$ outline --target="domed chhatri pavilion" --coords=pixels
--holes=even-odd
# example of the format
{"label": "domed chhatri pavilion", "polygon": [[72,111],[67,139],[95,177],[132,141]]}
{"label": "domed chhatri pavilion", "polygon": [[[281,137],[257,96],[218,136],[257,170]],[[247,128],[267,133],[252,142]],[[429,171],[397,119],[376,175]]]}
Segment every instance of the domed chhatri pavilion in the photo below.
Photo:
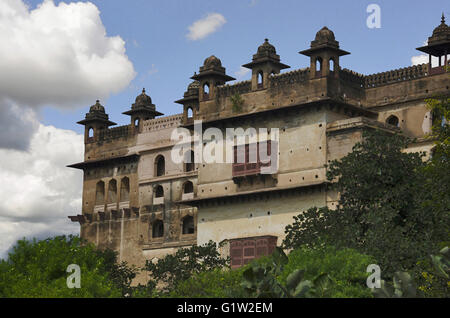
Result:
{"label": "domed chhatri pavilion", "polygon": [[[440,24],[429,37],[427,45],[417,49],[429,55],[429,63],[365,75],[344,68],[342,58],[350,53],[342,49],[333,32],[326,26],[319,30],[308,48],[298,53],[310,57],[310,64],[288,72],[289,66],[282,63],[275,47],[267,38],[257,49],[251,60],[242,66],[251,70],[251,79],[240,82],[228,75],[222,61],[213,55],[205,59],[180,99],[175,102],[183,106],[180,114],[163,116],[144,89],[124,115],[130,116],[130,124],[116,127],[98,101],[91,107],[84,120],[77,122],[86,128],[84,161],[70,166],[84,171],[82,205],[79,212],[69,218],[79,223],[82,237],[102,248],[111,248],[119,252],[119,260],[138,265],[174,252],[181,247],[213,241],[221,244],[221,254],[231,257],[231,267],[238,267],[259,256],[269,254],[284,238],[284,228],[293,222],[293,217],[313,206],[336,206],[337,194],[326,188],[326,163],[345,156],[362,137],[362,131],[378,128],[391,133],[399,132],[417,139],[407,150],[430,152],[434,143],[425,137],[431,128],[433,118],[426,106],[425,99],[436,96],[449,96],[450,77],[445,68],[450,65],[447,57],[450,52],[450,29],[443,16]],[[194,162],[196,148],[188,143],[180,163],[172,161],[171,152],[175,143],[171,138],[173,130],[181,127],[190,130],[194,129],[194,120],[201,120],[203,132],[210,128],[219,129],[225,136],[227,128],[256,128],[260,140],[269,137],[258,132],[258,128],[279,129],[278,139],[270,141],[278,148],[269,155],[278,165],[269,173],[263,173],[261,161],[249,162],[248,154],[244,163]],[[213,137],[201,140],[202,147],[219,141]],[[237,156],[237,147],[227,149],[225,144],[223,153],[232,152]],[[432,64],[432,56],[437,57],[438,63]],[[244,148],[254,145],[247,141]]]}

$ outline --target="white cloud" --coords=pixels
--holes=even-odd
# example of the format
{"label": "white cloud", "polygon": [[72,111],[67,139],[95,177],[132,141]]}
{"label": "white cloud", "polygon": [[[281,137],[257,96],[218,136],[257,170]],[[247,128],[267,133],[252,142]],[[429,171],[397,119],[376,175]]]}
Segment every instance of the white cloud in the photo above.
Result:
{"label": "white cloud", "polygon": [[37,115],[41,106],[51,106],[59,108],[70,108],[88,105],[98,98],[103,99],[127,87],[136,74],[126,54],[124,41],[118,36],[108,36],[101,20],[98,8],[90,2],[60,3],[56,6],[52,0],[45,0],[35,10],[30,10],[22,0],[0,0],[0,232],[0,257],[6,257],[5,253],[18,238],[35,236],[42,238],[57,234],[79,233],[79,225],[71,222],[66,216],[80,213],[81,207],[82,172],[65,166],[83,159],[83,137],[74,132],[40,124]]}
{"label": "white cloud", "polygon": [[33,107],[48,105],[62,108],[81,106],[98,98],[104,99],[109,95],[125,89],[135,75],[135,71],[125,52],[125,42],[118,36],[109,37],[101,20],[98,8],[90,2],[62,3],[55,5],[52,0],[46,0],[34,10],[29,10],[22,0],[1,0],[0,5],[0,74],[0,97],[11,99],[21,104]]}
{"label": "white cloud", "polygon": [[413,65],[417,65],[425,63],[428,63],[429,61],[428,55],[422,54],[423,55],[413,56],[411,59],[412,66]]}
{"label": "white cloud", "polygon": [[6,149],[0,149],[0,211],[0,257],[5,256],[6,250],[14,244],[16,240],[26,236],[46,236],[64,233],[79,233],[79,224],[71,223],[67,216],[76,214],[80,211],[81,205],[82,172],[74,169],[67,168],[66,165],[83,160],[83,136],[72,131],[38,124],[38,128],[31,138],[30,146],[28,152]]}
{"label": "white cloud", "polygon": [[239,70],[235,72],[235,74],[238,80],[239,80],[245,77],[250,71],[250,69],[243,67],[242,65]]}
{"label": "white cloud", "polygon": [[218,13],[210,13],[205,17],[196,21],[188,27],[189,32],[186,37],[190,40],[199,40],[204,38],[220,29],[226,22],[226,20],[224,16]]}

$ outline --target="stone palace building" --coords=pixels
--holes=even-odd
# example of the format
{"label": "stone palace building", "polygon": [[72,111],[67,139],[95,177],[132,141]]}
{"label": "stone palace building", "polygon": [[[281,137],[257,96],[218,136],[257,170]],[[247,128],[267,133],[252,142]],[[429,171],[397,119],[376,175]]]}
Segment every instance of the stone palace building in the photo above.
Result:
{"label": "stone palace building", "polygon": [[[450,52],[450,27],[443,21],[433,32],[426,45],[417,49],[429,55],[429,63],[367,75],[363,75],[342,67],[341,57],[351,54],[341,48],[332,31],[325,27],[318,31],[309,48],[298,53],[310,57],[310,66],[282,72],[291,67],[282,63],[273,45],[266,39],[249,63],[242,65],[252,71],[251,80],[228,84],[235,79],[227,74],[220,59],[214,56],[206,59],[181,99],[175,101],[182,106],[183,113],[167,116],[162,115],[144,89],[124,115],[130,116],[130,125],[115,127],[98,100],[79,123],[85,126],[85,148],[84,161],[69,166],[84,171],[82,206],[78,215],[68,217],[80,225],[81,237],[101,247],[117,250],[121,261],[141,266],[148,260],[159,258],[179,248],[214,241],[221,244],[221,254],[231,257],[231,267],[238,267],[261,255],[267,255],[283,240],[285,226],[293,222],[293,217],[313,206],[335,206],[338,196],[327,189],[325,164],[346,155],[361,138],[364,130],[378,128],[386,131],[399,132],[418,140],[405,151],[430,151],[434,143],[426,138],[433,120],[424,100],[436,96],[449,96],[450,78],[444,67],[450,65],[447,56]],[[277,170],[270,174],[260,172],[264,164],[258,157],[256,162],[250,162],[246,151],[245,162],[219,163],[195,162],[194,146],[184,154],[185,162],[175,163],[171,158],[171,152],[177,141],[171,139],[172,130],[182,127],[193,131],[194,121],[201,120],[203,132],[214,126],[225,134],[226,128],[278,128],[275,152],[270,155],[276,162]],[[211,138],[200,141],[205,146],[218,140]],[[440,61],[434,66],[431,62],[432,55]]]}

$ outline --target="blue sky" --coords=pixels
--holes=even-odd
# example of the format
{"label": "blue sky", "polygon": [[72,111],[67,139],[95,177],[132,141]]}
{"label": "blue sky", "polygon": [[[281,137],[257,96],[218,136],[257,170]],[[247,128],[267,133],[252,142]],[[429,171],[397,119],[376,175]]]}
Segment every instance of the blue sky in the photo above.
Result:
{"label": "blue sky", "polygon": [[[352,53],[342,58],[341,66],[366,74],[374,73],[411,65],[411,57],[420,53],[414,49],[423,43],[439,23],[442,11],[449,14],[448,0],[420,1],[356,1],[352,0],[334,1],[300,1],[290,0],[272,1],[268,0],[192,1],[170,0],[159,1],[139,0],[91,0],[101,10],[101,18],[109,36],[119,35],[126,43],[126,53],[133,64],[137,74],[128,87],[121,92],[101,101],[106,107],[111,119],[120,125],[128,123],[129,117],[120,113],[128,109],[144,86],[159,110],[167,115],[181,112],[181,106],[173,102],[181,97],[190,81],[189,77],[201,66],[205,58],[213,54],[220,58],[228,73],[235,77],[241,65],[250,61],[257,48],[266,37],[274,44],[283,62],[291,66],[290,70],[308,66],[308,58],[296,53],[308,47],[316,32],[325,25],[333,30],[342,48]],[[70,111],[46,107],[41,113],[42,122],[82,133],[83,127],[75,124],[89,108],[90,104]],[[227,22],[218,30],[205,38],[195,41],[187,39],[188,27],[195,21],[203,18],[209,13],[220,13]],[[366,25],[366,7],[373,2],[381,7],[381,29],[369,29]],[[28,1],[33,7],[42,1]],[[250,78],[248,73],[243,79]]]}

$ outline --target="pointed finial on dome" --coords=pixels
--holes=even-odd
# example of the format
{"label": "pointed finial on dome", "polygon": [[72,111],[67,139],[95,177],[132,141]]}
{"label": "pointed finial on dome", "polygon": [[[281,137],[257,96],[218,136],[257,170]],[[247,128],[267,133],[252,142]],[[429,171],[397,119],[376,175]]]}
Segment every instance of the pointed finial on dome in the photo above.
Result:
{"label": "pointed finial on dome", "polygon": [[441,23],[445,24],[445,19],[444,12],[442,12]]}
{"label": "pointed finial on dome", "polygon": [[145,92],[145,88],[143,88],[142,93],[145,94],[146,90]]}
{"label": "pointed finial on dome", "polygon": [[270,40],[267,38],[265,38],[265,42],[268,42]]}

